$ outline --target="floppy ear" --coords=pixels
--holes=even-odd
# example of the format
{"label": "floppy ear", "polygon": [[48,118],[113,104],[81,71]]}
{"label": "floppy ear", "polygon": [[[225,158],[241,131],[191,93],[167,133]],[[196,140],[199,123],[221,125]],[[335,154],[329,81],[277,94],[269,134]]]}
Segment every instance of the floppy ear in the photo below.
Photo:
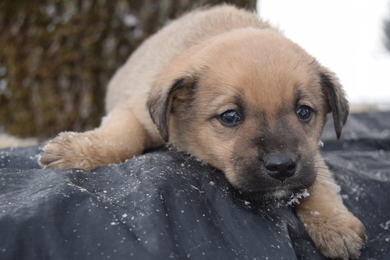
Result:
{"label": "floppy ear", "polygon": [[149,111],[151,117],[156,127],[164,141],[168,143],[169,137],[169,118],[171,113],[174,109],[175,105],[174,104],[184,103],[188,102],[193,99],[194,94],[197,81],[196,77],[188,76],[184,76],[164,83],[160,80],[158,81],[149,95],[147,102],[147,107]]}
{"label": "floppy ear", "polygon": [[322,89],[329,107],[328,113],[332,112],[334,122],[334,126],[337,137],[339,139],[343,127],[346,122],[349,112],[349,102],[347,101],[345,93],[343,89],[336,76],[331,72],[326,69],[322,68],[320,75]]}

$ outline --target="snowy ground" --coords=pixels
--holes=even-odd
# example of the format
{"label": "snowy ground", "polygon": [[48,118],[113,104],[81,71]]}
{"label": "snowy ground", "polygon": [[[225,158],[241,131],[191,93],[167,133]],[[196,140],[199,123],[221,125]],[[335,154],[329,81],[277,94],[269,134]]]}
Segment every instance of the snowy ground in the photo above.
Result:
{"label": "snowy ground", "polygon": [[302,46],[325,66],[336,72],[346,90],[350,102],[355,106],[371,107],[375,106],[381,109],[390,109],[390,53],[385,50],[383,43],[383,22],[385,18],[390,19],[390,0],[378,0],[374,1],[358,0],[318,0],[314,1],[308,0],[260,0],[258,6],[260,16],[268,20],[274,25],[278,26],[288,37]]}

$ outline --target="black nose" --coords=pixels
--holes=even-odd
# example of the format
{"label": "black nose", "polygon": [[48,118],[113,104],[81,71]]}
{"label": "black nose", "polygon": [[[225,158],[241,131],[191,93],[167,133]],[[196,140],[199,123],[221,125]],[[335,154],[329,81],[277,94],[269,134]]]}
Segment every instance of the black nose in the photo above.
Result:
{"label": "black nose", "polygon": [[273,178],[283,181],[288,178],[294,175],[296,168],[296,162],[294,158],[290,156],[282,155],[275,155],[265,160],[264,164],[267,170],[268,170],[268,174]]}

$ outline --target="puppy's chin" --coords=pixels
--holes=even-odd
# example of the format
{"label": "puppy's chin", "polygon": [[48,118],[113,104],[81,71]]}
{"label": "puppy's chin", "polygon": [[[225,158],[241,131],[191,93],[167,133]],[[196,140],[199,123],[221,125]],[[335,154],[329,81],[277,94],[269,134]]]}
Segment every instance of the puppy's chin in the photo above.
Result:
{"label": "puppy's chin", "polygon": [[293,201],[297,198],[300,199],[298,198],[306,197],[307,191],[307,189],[303,187],[299,188],[290,189],[288,188],[284,188],[280,187],[282,188],[272,190],[262,191],[241,191],[249,198],[256,201],[267,202],[265,203],[272,202],[278,202],[276,203],[282,202],[288,204]]}
{"label": "puppy's chin", "polygon": [[294,194],[290,191],[286,191],[288,190],[280,189],[282,190],[277,190],[273,192],[269,192],[263,195],[264,198],[266,199],[283,200],[284,200],[292,196]]}
{"label": "puppy's chin", "polygon": [[290,178],[288,178],[282,182],[282,181],[274,179],[264,174],[257,173],[256,175],[248,174],[242,175],[246,177],[237,178],[237,175],[226,175],[227,178],[232,185],[246,195],[250,199],[258,201],[268,202],[273,201],[280,201],[287,202],[291,199],[297,196],[299,197],[299,194],[305,194],[305,191],[314,184],[316,178],[316,174],[311,170],[312,174],[308,174],[304,176],[301,174],[297,174]]}
{"label": "puppy's chin", "polygon": [[257,203],[266,207],[295,206],[300,204],[300,199],[306,198],[310,195],[307,189],[303,188],[304,189],[298,189],[293,191],[284,189],[276,190],[272,192],[271,191],[267,192],[240,192],[240,194],[244,196],[245,200],[249,200],[253,202],[253,203]]}

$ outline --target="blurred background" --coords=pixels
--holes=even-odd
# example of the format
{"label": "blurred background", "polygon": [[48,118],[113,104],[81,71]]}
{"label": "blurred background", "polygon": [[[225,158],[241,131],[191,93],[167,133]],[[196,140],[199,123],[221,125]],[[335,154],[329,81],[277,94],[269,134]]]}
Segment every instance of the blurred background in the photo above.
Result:
{"label": "blurred background", "polygon": [[390,0],[382,0],[369,1],[363,0],[318,0],[314,1],[308,0],[261,0],[258,5],[258,11],[260,16],[281,29],[285,35],[299,44],[315,57],[324,65],[336,72],[346,90],[353,109],[366,108],[389,109],[390,101]]}
{"label": "blurred background", "polygon": [[83,131],[92,129],[100,124],[100,120],[104,113],[104,96],[107,83],[116,70],[123,64],[134,49],[144,40],[168,22],[184,12],[203,5],[213,5],[225,2],[253,10],[257,9],[260,15],[279,28],[290,38],[302,46],[323,64],[338,74],[346,90],[350,100],[355,107],[382,109],[389,109],[390,100],[390,0],[367,1],[363,0],[262,0],[258,2],[254,0],[119,0],[1,0],[0,5],[0,131],[20,137],[35,137],[42,141],[54,136],[61,131]]}

